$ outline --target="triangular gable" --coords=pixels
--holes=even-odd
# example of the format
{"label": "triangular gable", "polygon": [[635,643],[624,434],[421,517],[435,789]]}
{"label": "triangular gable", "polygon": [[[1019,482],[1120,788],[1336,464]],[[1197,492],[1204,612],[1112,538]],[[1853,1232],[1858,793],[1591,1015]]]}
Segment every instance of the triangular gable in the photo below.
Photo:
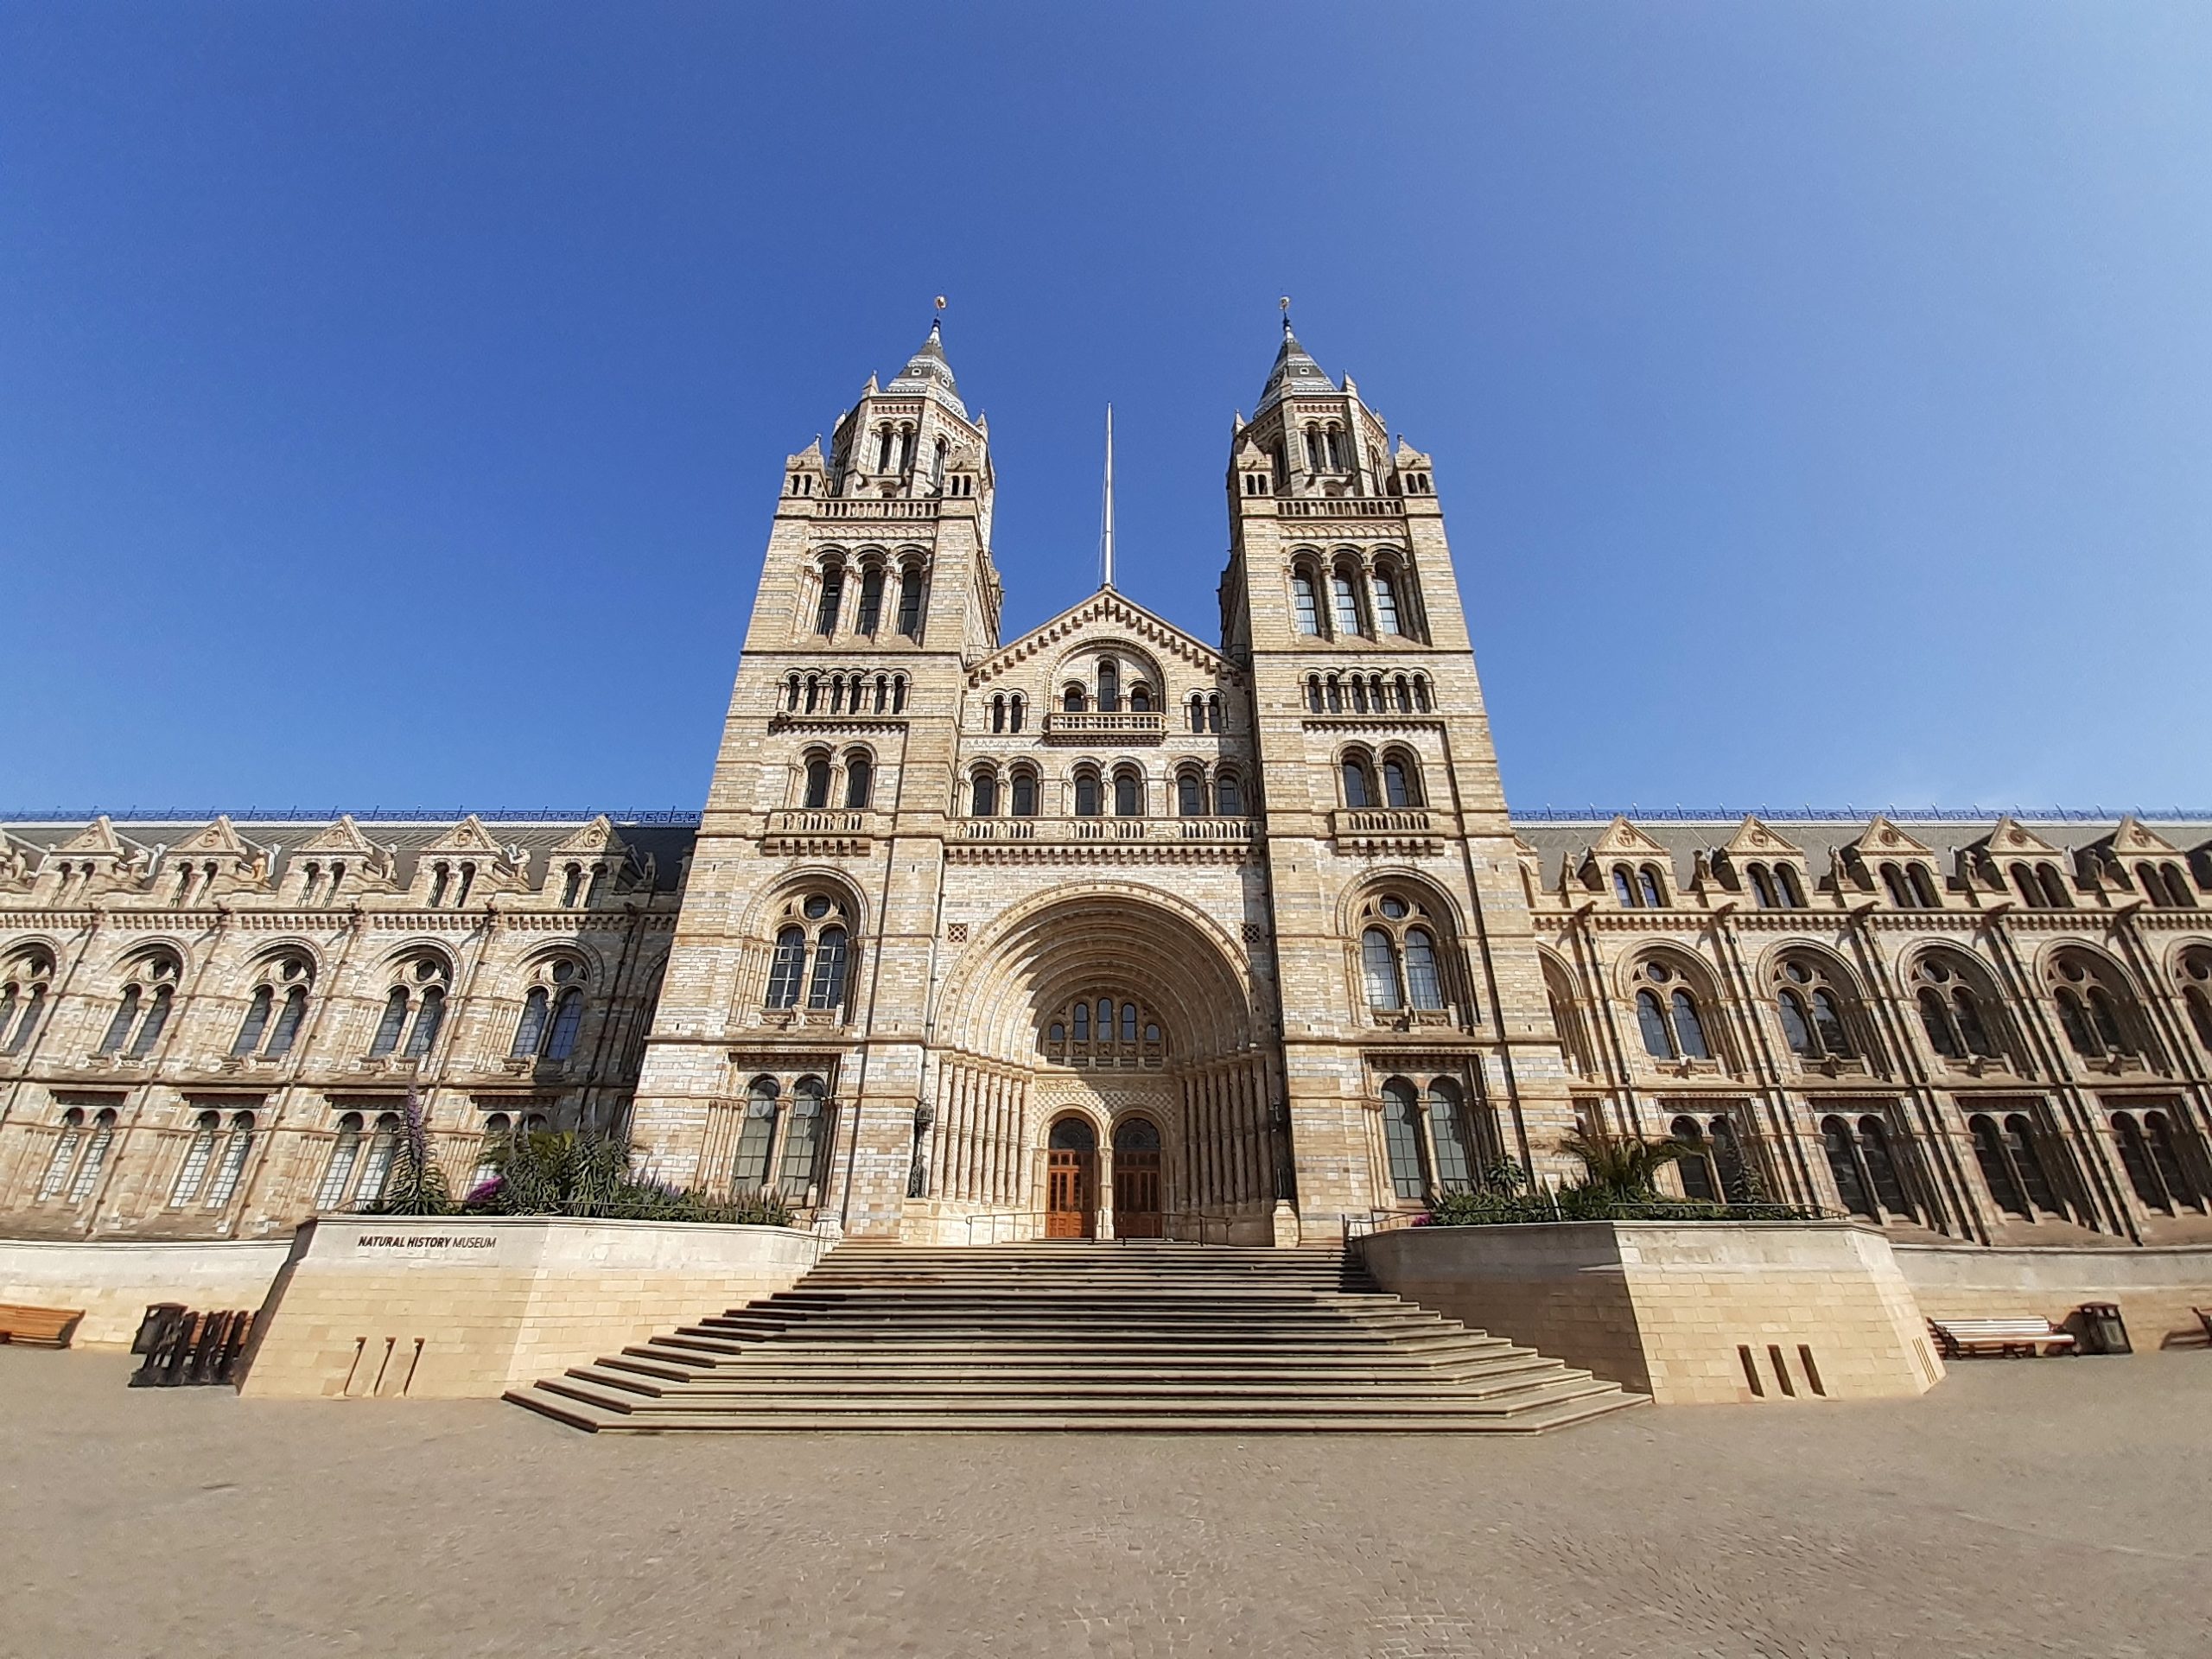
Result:
{"label": "triangular gable", "polygon": [[2131,816],[2124,817],[2108,840],[2112,849],[2117,853],[2157,856],[2178,856],[2182,850]]}
{"label": "triangular gable", "polygon": [[603,813],[551,848],[551,855],[627,855],[629,849],[615,830],[609,818]]}
{"label": "triangular gable", "polygon": [[219,816],[217,819],[176,843],[171,851],[182,854],[222,854],[242,859],[251,857],[252,850],[240,837],[226,816]]}
{"label": "triangular gable", "polygon": [[341,815],[337,821],[303,840],[295,849],[296,853],[345,853],[365,856],[376,856],[385,850],[365,836],[349,815]]}
{"label": "triangular gable", "polygon": [[2050,857],[2064,856],[2061,849],[2008,816],[2000,818],[1980,844],[1990,853]]}
{"label": "triangular gable", "polygon": [[1149,645],[1193,665],[1205,674],[1219,676],[1227,672],[1228,664],[1219,653],[1173,624],[1126,599],[1116,590],[1103,588],[1027,634],[1003,646],[969,671],[969,687],[978,686],[1048,650],[1059,647],[1084,629],[1103,624],[1119,624]]}
{"label": "triangular gable", "polygon": [[68,839],[52,849],[57,854],[102,854],[120,857],[124,855],[124,849],[108,817],[101,815]]}
{"label": "triangular gable", "polygon": [[1616,816],[1593,846],[1592,852],[1599,855],[1618,854],[1671,857],[1669,849],[1623,816]]}
{"label": "triangular gable", "polygon": [[1927,857],[1935,857],[1933,849],[1900,829],[1885,817],[1877,815],[1860,838],[1853,844],[1853,849],[1863,857],[1872,858],[1916,855]]}
{"label": "triangular gable", "polygon": [[493,838],[477,816],[472,813],[453,827],[442,837],[425,844],[420,850],[423,854],[474,854],[505,857],[505,851]]}
{"label": "triangular gable", "polygon": [[1803,856],[1803,849],[1784,838],[1754,816],[1747,815],[1722,850],[1732,858],[1742,857],[1789,855]]}

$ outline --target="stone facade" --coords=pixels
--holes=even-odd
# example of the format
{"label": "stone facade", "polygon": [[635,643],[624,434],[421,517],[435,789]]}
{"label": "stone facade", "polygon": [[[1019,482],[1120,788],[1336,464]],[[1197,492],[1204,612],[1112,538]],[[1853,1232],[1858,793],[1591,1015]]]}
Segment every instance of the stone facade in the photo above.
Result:
{"label": "stone facade", "polygon": [[466,1185],[485,1136],[530,1123],[628,1130],[648,1170],[718,1194],[773,1184],[823,1230],[959,1243],[1053,1232],[1324,1241],[1510,1162],[1547,1181],[1574,1173],[1558,1141],[1578,1120],[1703,1138],[1686,1191],[1782,1198],[1864,1216],[1901,1238],[2101,1248],[2206,1239],[2212,1091],[2212,823],[2167,820],[1512,819],[1501,786],[1431,464],[1289,336],[1226,458],[1230,543],[1217,641],[1198,639],[1108,587],[1035,630],[1002,639],[988,426],[966,409],[935,330],[912,361],[787,463],[709,795],[696,825],[549,817],[10,820],[0,844],[0,1215],[11,1232],[66,1237],[259,1236],[370,1199],[410,1090],[456,1185]]}

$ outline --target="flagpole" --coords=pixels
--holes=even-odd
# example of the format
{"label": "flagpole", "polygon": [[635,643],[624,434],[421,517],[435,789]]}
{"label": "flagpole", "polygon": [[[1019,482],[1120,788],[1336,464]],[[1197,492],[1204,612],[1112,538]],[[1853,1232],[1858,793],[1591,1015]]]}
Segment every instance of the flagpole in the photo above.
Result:
{"label": "flagpole", "polygon": [[1113,588],[1114,543],[1113,459],[1113,429],[1111,404],[1106,410],[1103,552],[1103,572],[1102,587],[1107,589]]}

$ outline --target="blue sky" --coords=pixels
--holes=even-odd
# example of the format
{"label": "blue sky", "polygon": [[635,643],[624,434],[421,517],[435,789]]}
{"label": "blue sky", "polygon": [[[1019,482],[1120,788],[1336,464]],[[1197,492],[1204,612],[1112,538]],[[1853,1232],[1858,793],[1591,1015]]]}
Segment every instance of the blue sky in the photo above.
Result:
{"label": "blue sky", "polygon": [[1517,804],[2212,804],[2205,625],[2212,588],[2212,7],[1990,3],[944,6],[0,4],[0,668],[9,685],[0,805],[695,806],[703,795],[782,461],[913,348],[940,291],[963,393],[992,417],[1010,633],[1051,615],[1094,586],[1101,406],[1116,405],[1120,586],[1211,639],[1230,411],[1255,401],[1287,291],[1305,343],[1435,461],[1511,799]]}

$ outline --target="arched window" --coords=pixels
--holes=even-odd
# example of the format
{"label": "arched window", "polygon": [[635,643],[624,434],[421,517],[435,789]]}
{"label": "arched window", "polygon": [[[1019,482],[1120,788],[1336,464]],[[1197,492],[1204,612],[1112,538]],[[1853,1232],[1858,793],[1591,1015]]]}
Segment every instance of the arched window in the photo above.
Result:
{"label": "arched window", "polygon": [[410,1005],[410,991],[404,986],[394,986],[388,994],[384,1010],[369,1052],[372,1058],[388,1056],[397,1048],[406,1022]]}
{"label": "arched window", "polygon": [[404,1052],[405,1056],[418,1058],[428,1055],[433,1048],[440,1033],[445,1012],[446,992],[442,985],[429,984],[423,988],[418,1000],[418,1007]]}
{"label": "arched window", "polygon": [[1447,1192],[1470,1191],[1474,1185],[1477,1161],[1475,1144],[1465,1116],[1460,1086],[1449,1077],[1433,1079],[1428,1088],[1428,1114],[1431,1144],[1433,1149],[1436,1182],[1440,1189]]}
{"label": "arched window", "polygon": [[1374,575],[1372,588],[1375,611],[1379,632],[1386,636],[1402,634],[1395,581],[1390,574],[1378,569]]}
{"label": "arched window", "polygon": [[1846,1119],[1831,1115],[1821,1120],[1823,1145],[1831,1173],[1846,1211],[1878,1221],[1880,1213],[1859,1165],[1854,1136]]}
{"label": "arched window", "polygon": [[989,770],[979,769],[972,777],[970,809],[972,816],[984,818],[995,816],[998,809],[996,777]]}
{"label": "arched window", "polygon": [[2145,1112],[2144,1121],[2153,1168],[2157,1171],[2169,1195],[2177,1205],[2190,1205],[2201,1210],[2207,1206],[2204,1188],[2191,1174],[2190,1164],[2183,1159],[2178,1135],[2171,1116],[2162,1109]]}
{"label": "arched window", "polygon": [[1645,982],[1637,991],[1636,1001],[1640,1036],[1647,1053],[1656,1059],[1708,1061],[1713,1058],[1700,1006],[1681,972],[1666,961],[1647,960],[1637,970],[1637,977]]}
{"label": "arched window", "polygon": [[1139,683],[1131,686],[1128,694],[1128,707],[1132,712],[1147,713],[1152,711],[1152,698],[1150,688],[1146,683]]}
{"label": "arched window", "polygon": [[846,759],[846,779],[845,805],[848,810],[863,810],[869,806],[872,790],[873,772],[871,760],[865,752],[855,750],[849,753]]}
{"label": "arched window", "polygon": [[1099,661],[1096,675],[1098,709],[1102,712],[1118,712],[1121,707],[1118,669],[1115,661],[1109,658]]}
{"label": "arched window", "polygon": [[1395,1010],[1404,1006],[1400,988],[1397,955],[1391,934],[1380,927],[1364,929],[1362,937],[1363,972],[1369,1007],[1380,1010]]}
{"label": "arched window", "polygon": [[886,575],[880,566],[870,565],[864,569],[861,579],[859,604],[855,622],[855,632],[872,637],[879,632]]}
{"label": "arched window", "polygon": [[831,785],[831,767],[828,756],[817,753],[809,757],[804,764],[803,805],[808,809],[823,809],[828,806]]}
{"label": "arched window", "polygon": [[334,1211],[344,1202],[359,1158],[365,1119],[359,1113],[347,1112],[340,1116],[328,1159],[315,1193],[314,1206],[317,1211]]}
{"label": "arched window", "polygon": [[1100,783],[1096,772],[1086,769],[1077,773],[1074,779],[1075,812],[1079,817],[1095,817],[1100,816],[1101,807]]}
{"label": "arched window", "polygon": [[815,625],[816,633],[824,637],[833,636],[836,632],[842,602],[844,579],[842,567],[830,566],[823,572]]}
{"label": "arched window", "polygon": [[197,1199],[204,1185],[207,1170],[213,1156],[218,1140],[220,1121],[219,1114],[213,1110],[204,1110],[198,1114],[194,1131],[172,1186],[168,1201],[171,1207],[188,1206]]}
{"label": "arched window", "polygon": [[230,1050],[232,1058],[251,1055],[259,1046],[274,1008],[275,995],[273,987],[264,984],[257,988],[251,997],[247,1011]]}
{"label": "arched window", "polygon": [[1805,907],[1805,897],[1796,872],[1789,864],[1777,864],[1773,868],[1772,874],[1782,907],[1794,909]]}
{"label": "arched window", "polygon": [[1205,817],[1205,785],[1201,776],[1196,770],[1185,770],[1178,774],[1176,781],[1178,811],[1183,817]]}
{"label": "arched window", "polygon": [[2031,868],[2025,864],[2014,864],[2011,871],[2013,884],[2024,905],[2031,908],[2042,908],[2044,905],[2043,896]]}
{"label": "arched window", "polygon": [[810,1076],[799,1078],[794,1085],[778,1179],[779,1185],[804,1199],[806,1190],[817,1183],[820,1157],[824,1149],[827,1117],[824,1099],[825,1087],[821,1078]]}
{"label": "arched window", "polygon": [[581,895],[583,874],[580,866],[572,863],[566,866],[560,902],[563,908],[575,907]]}
{"label": "arched window", "polygon": [[1062,698],[1063,711],[1069,713],[1080,713],[1085,710],[1087,704],[1087,695],[1081,684],[1071,683],[1064,689]]}
{"label": "arched window", "polygon": [[212,1211],[226,1209],[237,1192],[251,1152],[256,1122],[255,1115],[250,1111],[233,1112],[213,1182],[209,1185],[202,1208]]}
{"label": "arched window", "polygon": [[1414,1086],[1404,1079],[1394,1077],[1384,1083],[1382,1123],[1387,1159],[1395,1195],[1401,1199],[1421,1199],[1427,1189],[1419,1100]]}
{"label": "arched window", "polygon": [[1926,866],[1915,861],[1906,868],[1906,877],[1916,906],[1923,909],[1936,909],[1940,907],[1940,900]]}
{"label": "arched window", "polygon": [[1026,700],[1020,694],[1015,694],[1010,698],[1008,730],[1018,734],[1024,729]]}
{"label": "arched window", "polygon": [[899,605],[897,630],[902,635],[918,643],[922,622],[923,575],[918,565],[910,563],[901,567],[899,573]]}
{"label": "arched window", "polygon": [[2071,908],[2072,900],[2059,871],[2055,865],[2044,861],[2037,867],[2037,880],[2047,906],[2053,909]]}
{"label": "arched window", "polygon": [[1296,628],[1300,634],[1317,637],[1320,632],[1316,592],[1313,578],[1301,569],[1293,573],[1292,580]]}
{"label": "arched window", "polygon": [[584,1005],[583,993],[581,988],[573,985],[562,989],[556,999],[550,1029],[544,1046],[544,1058],[553,1061],[565,1060],[572,1053],[579,1033]]}
{"label": "arched window", "polygon": [[1774,890],[1770,884],[1766,867],[1759,864],[1753,864],[1749,867],[1747,874],[1758,907],[1764,909],[1780,908]]}
{"label": "arched window", "polygon": [[1343,758],[1340,766],[1344,805],[1349,809],[1366,809],[1375,805],[1375,790],[1371,773],[1364,756],[1351,752]]}
{"label": "arched window", "polygon": [[2040,1136],[2024,1113],[2008,1114],[2003,1124],[2005,1150],[2009,1154],[2023,1187],[2037,1208],[2056,1217],[2063,1214],[2044,1160]]}
{"label": "arched window", "polygon": [[1682,1116],[1674,1119],[1670,1130],[1671,1137],[1693,1149],[1674,1164],[1681,1179],[1685,1197],[1694,1201],[1713,1203],[1721,1199],[1714,1167],[1702,1126],[1693,1117]]}
{"label": "arched window", "polygon": [[1386,804],[1393,808],[1413,808],[1422,804],[1420,779],[1416,764],[1410,756],[1394,751],[1384,757],[1382,763],[1383,793]]}
{"label": "arched window", "polygon": [[740,1192],[758,1191],[766,1185],[779,1109],[779,1090],[773,1077],[757,1077],[748,1088],[747,1101],[733,1162],[733,1183]]}
{"label": "arched window", "polygon": [[2199,949],[2183,952],[2178,967],[2184,1006],[2198,1041],[2209,1050],[2212,1050],[2212,952]]}
{"label": "arched window", "polygon": [[1638,889],[1644,908],[1663,908],[1666,903],[1662,881],[1656,867],[1647,865],[1638,872]]}
{"label": "arched window", "polygon": [[1621,907],[1624,909],[1639,907],[1640,899],[1630,867],[1618,864],[1613,869],[1612,876],[1615,896]]}
{"label": "arched window", "polygon": [[1707,1060],[1712,1058],[1707,1041],[1702,1019],[1696,1001],[1687,988],[1676,988],[1671,993],[1670,1002],[1674,1030],[1684,1057],[1694,1060]]}
{"label": "arched window", "polygon": [[1036,777],[1026,769],[1017,769],[1011,776],[1012,813],[1018,817],[1029,817],[1036,816],[1038,810]]}
{"label": "arched window", "polygon": [[1857,1057],[1845,1018],[1843,995],[1827,963],[1816,957],[1793,956],[1784,959],[1777,972],[1777,1005],[1788,1046],[1802,1058],[1815,1062],[1829,1058],[1849,1060]]}
{"label": "arched window", "polygon": [[2110,1122],[2121,1162],[2139,1200],[2147,1208],[2171,1213],[2172,1203],[2152,1164],[2149,1147],[2140,1126],[2130,1113],[2113,1112]]}
{"label": "arched window", "polygon": [[813,971],[808,992],[808,1007],[817,1010],[841,1009],[846,998],[848,937],[843,927],[833,926],[822,930],[815,943]]}
{"label": "arched window", "polygon": [[1206,700],[1207,721],[1210,730],[1217,734],[1224,730],[1224,705],[1222,696],[1217,693],[1208,694]]}
{"label": "arched window", "polygon": [[1189,701],[1189,729],[1194,734],[1203,733],[1206,727],[1206,720],[1204,697],[1201,693],[1192,692]]}
{"label": "arched window", "polygon": [[1916,1214],[1906,1194],[1891,1152],[1888,1129],[1881,1119],[1871,1114],[1861,1117],[1859,1122],[1859,1147],[1878,1201],[1891,1216],[1907,1219],[1916,1219]]}
{"label": "arched window", "polygon": [[1144,808],[1141,776],[1133,770],[1125,768],[1117,771],[1114,777],[1114,810],[1117,817],[1141,817]]}
{"label": "arched window", "polygon": [[1445,1005],[1433,942],[1425,928],[1408,928],[1403,936],[1404,957],[1408,997],[1412,1007],[1417,1009],[1440,1010]]}
{"label": "arched window", "polygon": [[14,1056],[23,1052],[31,1041],[48,994],[54,963],[42,950],[34,949],[16,954],[0,976],[0,1055]]}
{"label": "arched window", "polygon": [[807,950],[805,931],[801,926],[795,925],[780,929],[776,937],[765,1004],[771,1008],[788,1008],[796,1006],[803,977]]}
{"label": "arched window", "polygon": [[1332,575],[1331,581],[1334,620],[1338,634],[1345,636],[1358,635],[1363,632],[1354,580],[1349,572],[1340,570]]}
{"label": "arched window", "polygon": [[1242,817],[1245,811],[1239,775],[1234,769],[1224,767],[1217,774],[1215,786],[1215,810],[1221,817]]}
{"label": "arched window", "polygon": [[1971,1057],[1994,1058],[1998,1053],[1990,1021],[1985,1014],[1980,995],[1957,968],[1931,954],[1923,957],[1914,968],[1915,998],[1923,1027],[1934,1052],[1947,1059],[1961,1063]]}
{"label": "arched window", "polygon": [[2054,961],[2052,994],[2069,1046],[2082,1057],[2097,1060],[2113,1055],[2133,1056],[2142,1051],[2135,1033],[2140,1029],[2138,1007],[2131,989],[2115,969],[2090,955],[2069,951],[2060,954]]}
{"label": "arched window", "polygon": [[510,1050],[510,1058],[535,1057],[541,1046],[550,1013],[550,995],[543,986],[534,986],[528,991]]}

